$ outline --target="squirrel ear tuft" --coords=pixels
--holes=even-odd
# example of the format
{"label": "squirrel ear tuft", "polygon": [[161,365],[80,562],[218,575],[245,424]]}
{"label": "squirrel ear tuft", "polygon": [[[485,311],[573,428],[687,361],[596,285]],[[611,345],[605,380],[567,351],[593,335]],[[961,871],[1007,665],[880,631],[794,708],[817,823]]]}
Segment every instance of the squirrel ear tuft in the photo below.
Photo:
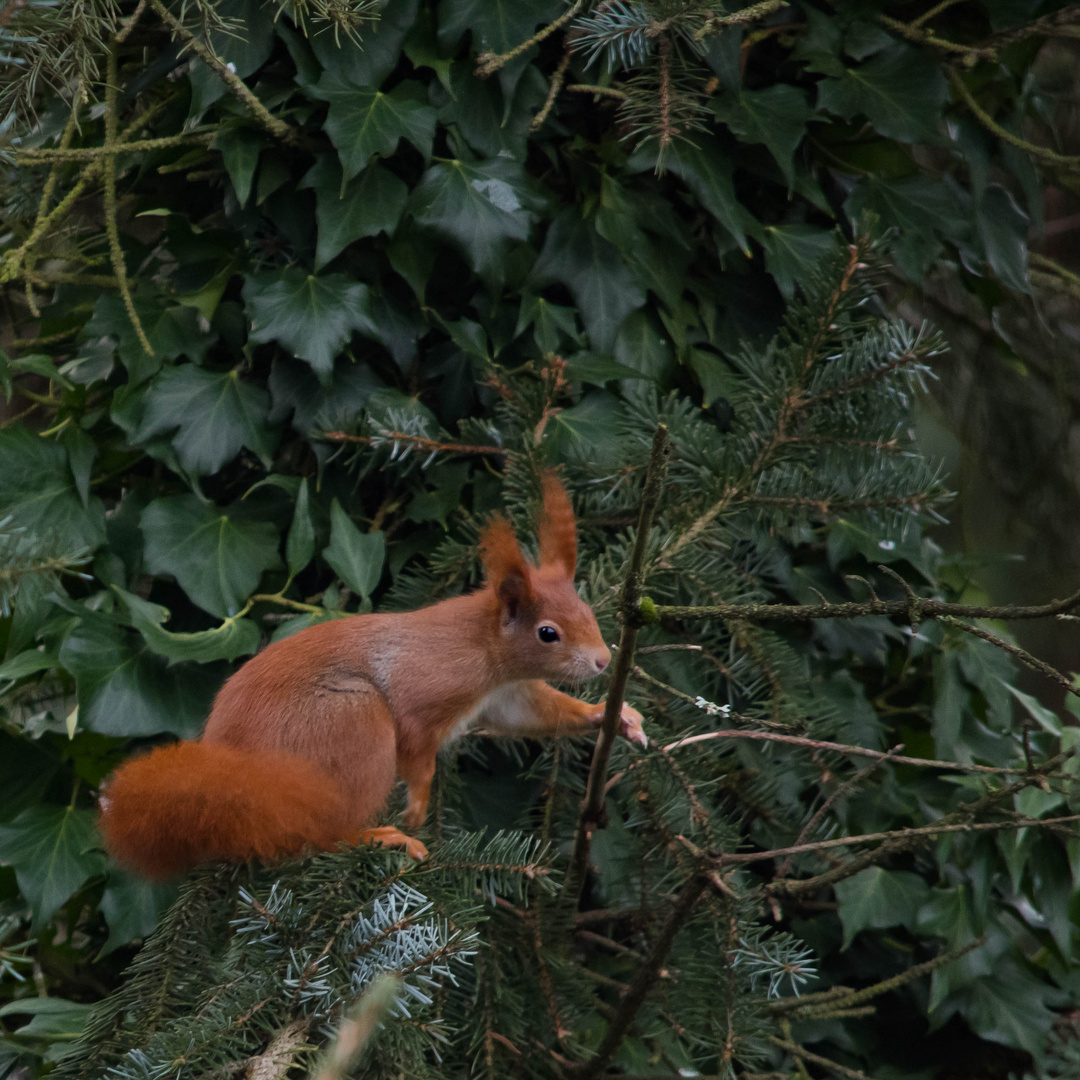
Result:
{"label": "squirrel ear tuft", "polygon": [[572,579],[575,573],[577,547],[575,521],[571,503],[564,487],[554,470],[548,470],[543,477],[543,511],[538,530],[541,566],[554,564],[562,568],[568,578]]}
{"label": "squirrel ear tuft", "polygon": [[512,527],[503,515],[495,514],[480,534],[480,553],[487,581],[491,585],[510,618],[514,618],[520,605],[530,598],[529,569]]}

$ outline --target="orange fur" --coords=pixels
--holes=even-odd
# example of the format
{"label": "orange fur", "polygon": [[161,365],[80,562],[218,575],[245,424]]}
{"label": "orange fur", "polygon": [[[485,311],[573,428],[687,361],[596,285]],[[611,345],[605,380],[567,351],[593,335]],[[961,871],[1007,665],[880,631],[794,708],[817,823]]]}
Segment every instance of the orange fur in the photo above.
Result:
{"label": "orange fur", "polygon": [[[437,752],[444,741],[473,724],[504,734],[558,735],[595,727],[601,710],[546,686],[547,679],[581,681],[600,673],[611,658],[593,615],[572,584],[576,550],[572,509],[562,484],[550,473],[544,479],[544,511],[540,528],[541,566],[533,567],[523,554],[508,520],[496,514],[481,533],[481,552],[487,579],[483,589],[411,612],[358,615],[317,624],[269,645],[234,673],[217,695],[202,739],[160,749],[121,765],[103,791],[101,825],[107,849],[120,861],[149,877],[164,878],[206,861],[280,858],[332,847],[343,840],[402,846],[414,857],[423,857],[424,845],[390,826],[375,827],[398,775],[409,789],[404,821],[412,829],[424,823]],[[622,732],[643,745],[639,714],[624,704]]]}
{"label": "orange fur", "polygon": [[156,749],[127,763],[114,774],[104,793],[99,823],[107,847],[117,861],[152,879],[165,879],[202,862],[278,858],[298,855],[311,849],[328,850],[341,841],[356,841],[359,829],[350,824],[345,798],[317,764],[291,754],[254,753],[206,742],[183,742]]}
{"label": "orange fur", "polygon": [[572,578],[575,572],[577,547],[575,521],[571,504],[566,491],[554,471],[548,470],[543,478],[543,512],[538,533],[541,565],[557,564],[567,576]]}

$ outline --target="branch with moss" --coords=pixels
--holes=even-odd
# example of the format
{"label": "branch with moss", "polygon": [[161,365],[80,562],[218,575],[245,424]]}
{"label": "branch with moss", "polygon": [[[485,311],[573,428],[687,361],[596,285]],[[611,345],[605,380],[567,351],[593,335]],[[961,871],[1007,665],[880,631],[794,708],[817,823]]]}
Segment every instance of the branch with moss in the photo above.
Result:
{"label": "branch with moss", "polygon": [[166,8],[162,0],[149,0],[150,7],[169,28],[176,37],[214,72],[227,88],[264,128],[274,138],[287,142],[293,141],[296,133],[287,123],[273,116],[258,98],[228,64],[218,56],[208,44],[200,39]]}

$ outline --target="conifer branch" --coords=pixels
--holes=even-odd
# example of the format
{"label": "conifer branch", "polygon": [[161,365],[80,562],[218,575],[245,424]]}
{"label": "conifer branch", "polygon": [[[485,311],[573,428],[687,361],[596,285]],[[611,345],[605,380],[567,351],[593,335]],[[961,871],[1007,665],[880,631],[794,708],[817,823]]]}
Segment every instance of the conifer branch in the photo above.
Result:
{"label": "conifer branch", "polygon": [[166,8],[162,0],[149,0],[150,7],[170,29],[175,37],[179,39],[206,64],[250,113],[274,138],[287,142],[293,141],[296,134],[289,124],[273,116],[243,81],[213,50],[209,45],[192,32]]}
{"label": "conifer branch", "polygon": [[788,6],[788,0],[762,0],[745,8],[730,14],[709,18],[694,34],[695,40],[699,41],[710,35],[719,33],[733,26],[755,21]]}
{"label": "conifer branch", "polygon": [[695,606],[657,605],[647,596],[641,600],[640,615],[645,625],[654,624],[664,620],[695,620],[718,619],[765,624],[801,622],[835,618],[852,619],[873,616],[904,617],[913,623],[951,617],[1008,620],[1022,620],[1048,618],[1066,614],[1080,608],[1080,591],[1064,599],[1041,605],[969,605],[918,597],[913,593],[904,599],[795,605],[787,604],[724,604]]}
{"label": "conifer branch", "polygon": [[823,1014],[834,1007],[844,1009],[862,1004],[904,985],[908,984],[960,958],[985,944],[988,939],[983,935],[963,946],[944,952],[930,960],[907,969],[899,974],[858,990],[845,987],[834,987],[822,992],[783,999],[765,1004],[765,1010],[773,1016],[790,1013]]}
{"label": "conifer branch", "polygon": [[145,353],[152,357],[154,353],[136,310],[127,277],[126,265],[120,240],[117,216],[116,171],[117,118],[118,98],[118,73],[117,46],[115,40],[110,44],[107,56],[107,65],[105,107],[105,140],[103,148],[103,175],[105,228],[116,285],[120,293],[130,321]]}
{"label": "conifer branch", "polygon": [[649,990],[659,978],[660,969],[667,957],[676,936],[691,916],[698,900],[708,885],[703,875],[694,875],[683,887],[677,896],[668,915],[643,961],[637,968],[593,1057],[586,1062],[568,1071],[570,1075],[585,1080],[592,1080],[602,1072],[619,1046],[633,1021]]}
{"label": "conifer branch", "polygon": [[508,452],[503,446],[468,444],[442,441],[399,431],[380,432],[377,436],[366,436],[351,434],[341,431],[322,432],[320,437],[332,441],[347,442],[377,446],[399,442],[418,449],[438,453],[454,453],[505,456]]}
{"label": "conifer branch", "polygon": [[639,614],[641,593],[644,585],[644,564],[651,528],[662,490],[670,451],[668,428],[660,423],[654,435],[643,492],[635,540],[623,585],[619,608],[622,625],[619,646],[612,668],[611,681],[579,816],[570,862],[567,889],[571,897],[578,897],[584,884],[592,831],[603,823],[608,763],[621,716],[623,697],[634,661],[634,650],[641,622]]}

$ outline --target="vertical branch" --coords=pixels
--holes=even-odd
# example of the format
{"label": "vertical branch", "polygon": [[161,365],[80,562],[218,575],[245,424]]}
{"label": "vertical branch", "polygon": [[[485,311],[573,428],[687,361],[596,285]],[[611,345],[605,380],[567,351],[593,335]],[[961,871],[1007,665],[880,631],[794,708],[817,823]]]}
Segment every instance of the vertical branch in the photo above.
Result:
{"label": "vertical branch", "polygon": [[637,969],[620,1002],[594,1057],[573,1070],[573,1075],[584,1080],[590,1080],[600,1074],[623,1039],[667,957],[676,935],[689,918],[707,883],[703,876],[695,875],[684,886],[676,898],[672,909],[644,960]]}
{"label": "vertical branch", "polygon": [[150,356],[154,356],[153,351],[135,308],[127,277],[126,266],[120,242],[117,217],[116,180],[116,162],[119,144],[117,137],[118,80],[117,45],[115,39],[110,44],[108,55],[105,107],[105,139],[103,165],[104,204],[105,226],[113,269],[126,311],[144,350]]}
{"label": "vertical branch", "polygon": [[670,451],[667,426],[659,424],[654,435],[645,482],[636,536],[620,601],[620,618],[622,626],[618,651],[613,664],[611,681],[600,732],[595,748],[580,814],[571,858],[567,889],[576,900],[584,883],[592,832],[604,822],[605,786],[612,747],[620,721],[624,691],[634,663],[634,651],[639,630],[642,623],[639,607],[643,593],[644,575],[643,569],[649,536],[667,469],[667,462]]}

